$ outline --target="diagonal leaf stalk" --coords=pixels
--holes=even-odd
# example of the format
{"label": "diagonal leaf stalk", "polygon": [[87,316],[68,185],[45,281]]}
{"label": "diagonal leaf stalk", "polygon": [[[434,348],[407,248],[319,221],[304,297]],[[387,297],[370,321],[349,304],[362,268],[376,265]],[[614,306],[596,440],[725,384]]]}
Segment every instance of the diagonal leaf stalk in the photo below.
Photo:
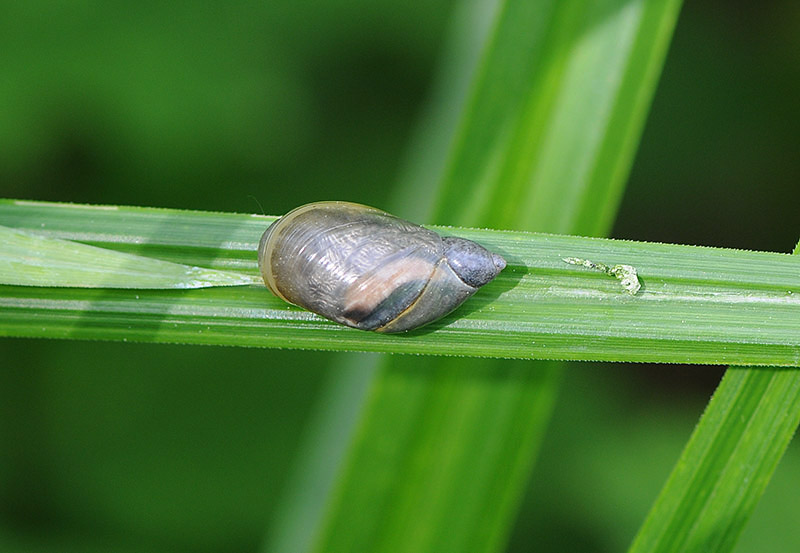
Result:
{"label": "diagonal leaf stalk", "polygon": [[800,370],[757,367],[731,367],[727,371],[678,462],[630,548],[630,553],[705,552],[724,553],[732,550],[757,504],[800,422]]}
{"label": "diagonal leaf stalk", "polygon": [[[469,95],[450,94],[433,127],[450,128],[446,111],[468,97],[451,151],[422,161],[427,170],[410,195],[422,220],[570,233],[602,234],[611,224],[680,4],[672,0],[578,2],[507,0],[482,3],[498,14]],[[299,514],[304,551],[499,551],[504,545],[554,403],[560,369],[557,363],[494,362],[425,358],[385,359],[372,387],[336,489],[329,497],[325,516]],[[439,206],[432,210],[428,201],[438,188]]]}

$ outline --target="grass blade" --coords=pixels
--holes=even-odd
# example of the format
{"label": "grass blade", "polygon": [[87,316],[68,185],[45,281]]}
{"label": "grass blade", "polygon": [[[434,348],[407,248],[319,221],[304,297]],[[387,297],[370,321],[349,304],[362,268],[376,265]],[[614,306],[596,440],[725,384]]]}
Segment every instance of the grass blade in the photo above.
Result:
{"label": "grass blade", "polygon": [[[438,228],[442,232],[473,239],[506,255],[510,267],[455,313],[420,330],[397,337],[346,329],[275,298],[261,285],[193,290],[100,290],[0,286],[0,333],[6,336],[61,337],[342,350],[442,354],[529,359],[577,359],[712,363],[733,361],[795,366],[800,356],[800,258],[781,254],[502,231]],[[68,205],[0,203],[0,222],[32,228],[47,220],[50,237],[85,240],[96,245],[213,269],[234,270],[245,278],[258,278],[255,251],[260,235],[273,218],[242,215],[143,209],[103,209]],[[623,262],[637,267],[644,287],[635,297],[626,293],[615,278],[562,261],[570,255],[608,264]]]}
{"label": "grass blade", "polygon": [[667,482],[630,548],[630,553],[705,552],[721,553],[731,551],[767,485],[800,422],[800,371],[795,369],[775,369],[760,367],[731,367],[727,371]]}
{"label": "grass blade", "polygon": [[188,289],[218,286],[237,286],[255,284],[257,279],[247,275],[188,266],[54,238],[45,238],[32,233],[0,226],[0,284],[24,286],[96,288],[154,289]]}
{"label": "grass blade", "polygon": [[[434,221],[562,232],[600,233],[609,228],[677,10],[678,2],[601,3],[501,1],[499,15],[449,160]],[[318,537],[310,551],[497,551],[503,547],[554,403],[560,369],[559,364],[395,358],[383,362],[336,493],[331,498],[327,523],[308,522]],[[615,53],[586,71],[585,55],[598,50]],[[556,99],[570,98],[546,125],[541,124]],[[638,34],[657,21],[667,33]],[[592,203],[593,216],[580,219],[580,206]],[[619,100],[632,93],[643,101],[624,104]],[[570,103],[583,108],[578,117],[570,117]],[[597,25],[604,26],[603,38],[593,41]],[[586,133],[586,121],[596,122],[595,133]],[[571,180],[544,178],[570,172]],[[656,71],[632,78],[648,65]],[[607,147],[618,139],[629,147]],[[573,185],[573,193],[563,194],[564,185]]]}

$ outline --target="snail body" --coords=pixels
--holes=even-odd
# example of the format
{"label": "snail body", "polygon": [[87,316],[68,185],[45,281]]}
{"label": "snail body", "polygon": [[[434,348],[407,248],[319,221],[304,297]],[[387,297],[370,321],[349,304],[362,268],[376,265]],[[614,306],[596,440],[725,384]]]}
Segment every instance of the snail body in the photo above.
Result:
{"label": "snail body", "polygon": [[347,202],[317,202],[296,208],[274,222],[263,234],[258,249],[258,262],[265,284],[278,297],[329,319],[354,328],[389,333],[411,330],[440,318],[455,309],[482,286],[492,280],[506,265],[505,260],[472,241],[455,237],[443,237],[432,231],[374,208]]}

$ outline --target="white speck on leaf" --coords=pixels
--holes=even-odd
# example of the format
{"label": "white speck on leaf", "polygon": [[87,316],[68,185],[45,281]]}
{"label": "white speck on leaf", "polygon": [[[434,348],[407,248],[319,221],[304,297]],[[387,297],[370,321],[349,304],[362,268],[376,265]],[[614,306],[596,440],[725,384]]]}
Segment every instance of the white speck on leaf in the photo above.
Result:
{"label": "white speck on leaf", "polygon": [[566,263],[585,267],[590,269],[599,271],[610,276],[613,276],[619,280],[624,290],[632,295],[637,294],[641,288],[641,284],[638,277],[637,269],[631,265],[621,264],[610,266],[584,259],[571,257],[561,259]]}

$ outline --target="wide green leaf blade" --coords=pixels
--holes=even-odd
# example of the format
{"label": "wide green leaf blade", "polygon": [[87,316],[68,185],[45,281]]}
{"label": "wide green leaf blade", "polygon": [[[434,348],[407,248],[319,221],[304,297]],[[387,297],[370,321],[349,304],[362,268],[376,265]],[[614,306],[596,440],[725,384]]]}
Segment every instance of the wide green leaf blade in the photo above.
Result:
{"label": "wide green leaf blade", "polygon": [[[434,187],[437,179],[423,179],[412,187],[416,213],[434,214],[423,218],[436,222],[573,233],[600,234],[610,227],[680,2],[539,2],[500,1],[496,19],[451,151],[440,158],[448,164],[429,173],[445,175],[436,209],[419,207],[418,199],[432,197],[424,186]],[[550,415],[560,372],[557,363],[466,363],[462,360],[392,359],[384,362],[373,386],[336,493],[332,494],[327,520],[314,517],[305,520],[313,546],[302,551],[497,551],[503,547]],[[590,215],[581,217],[582,206],[592,206]],[[461,95],[455,92],[453,104],[460,105]],[[447,115],[437,118],[447,126]]]}
{"label": "wide green leaf blade", "polygon": [[620,1],[606,0],[599,2],[504,2],[500,26],[495,31],[493,48],[486,59],[459,133],[433,220],[461,224],[599,236],[611,229],[681,4],[676,0]]}

